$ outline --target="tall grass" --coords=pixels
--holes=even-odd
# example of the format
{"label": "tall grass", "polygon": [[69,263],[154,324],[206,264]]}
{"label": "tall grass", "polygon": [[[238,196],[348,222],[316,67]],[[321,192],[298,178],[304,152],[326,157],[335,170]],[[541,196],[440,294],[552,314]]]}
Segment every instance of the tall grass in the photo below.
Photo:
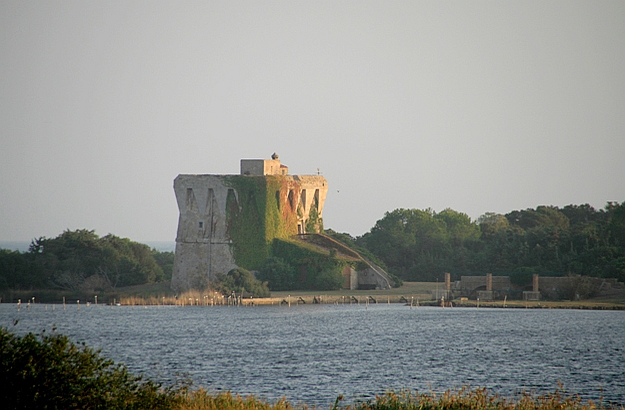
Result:
{"label": "tall grass", "polygon": [[[343,397],[338,397],[331,409],[336,410],[485,410],[573,410],[624,409],[623,405],[614,405],[603,403],[584,402],[577,396],[566,395],[562,389],[543,395],[533,395],[529,393],[523,393],[513,398],[505,398],[495,394],[490,394],[486,388],[471,389],[466,386],[458,390],[450,390],[441,394],[410,392],[412,391],[390,392],[378,396],[373,400],[351,404],[341,404]],[[175,410],[272,410],[309,409],[306,405],[294,406],[284,399],[272,404],[251,396],[244,397],[232,394],[228,392],[211,395],[204,390],[187,393],[184,398],[179,401]]]}
{"label": "tall grass", "polygon": [[267,402],[259,399],[253,396],[248,396],[244,397],[227,392],[211,395],[205,390],[202,389],[187,393],[175,410],[287,410],[296,409],[286,399],[282,399],[273,404]]}
{"label": "tall grass", "polygon": [[624,408],[598,405],[592,402],[584,403],[579,397],[566,395],[561,388],[552,393],[536,396],[529,393],[523,393],[514,398],[507,398],[494,394],[490,394],[486,388],[471,389],[464,387],[459,390],[449,390],[441,394],[432,393],[420,393],[405,391],[397,393],[392,392],[379,396],[374,400],[347,406],[341,409],[360,410],[475,410],[481,409],[508,410],[587,410],[601,408]]}
{"label": "tall grass", "polygon": [[187,306],[212,306],[226,304],[234,304],[233,300],[226,297],[217,292],[211,291],[189,291],[175,296],[168,295],[138,296],[125,296],[120,298],[118,302],[122,305],[137,306],[162,305]]}

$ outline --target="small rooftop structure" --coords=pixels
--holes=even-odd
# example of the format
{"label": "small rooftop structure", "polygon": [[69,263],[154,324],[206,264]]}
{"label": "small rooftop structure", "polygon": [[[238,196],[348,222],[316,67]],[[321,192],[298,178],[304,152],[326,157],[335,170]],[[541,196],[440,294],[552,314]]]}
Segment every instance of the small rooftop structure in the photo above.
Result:
{"label": "small rooftop structure", "polygon": [[268,175],[288,175],[288,167],[280,163],[278,154],[273,153],[270,160],[266,159],[241,159],[240,171],[241,175],[261,176]]}

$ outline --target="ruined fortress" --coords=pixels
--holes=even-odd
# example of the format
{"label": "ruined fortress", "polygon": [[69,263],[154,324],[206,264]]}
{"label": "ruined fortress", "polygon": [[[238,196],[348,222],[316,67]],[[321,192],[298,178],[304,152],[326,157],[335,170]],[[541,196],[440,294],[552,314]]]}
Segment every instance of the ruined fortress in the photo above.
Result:
{"label": "ruined fortress", "polygon": [[274,153],[271,159],[242,159],[240,163],[240,175],[179,175],[174,181],[174,189],[180,213],[176,241],[175,259],[172,286],[175,290],[203,289],[217,273],[225,273],[240,266],[249,269],[256,269],[269,254],[268,245],[273,238],[320,231],[322,227],[322,213],[328,187],[326,179],[321,175],[288,176],[288,167],[280,163],[278,156]]}
{"label": "ruined fortress", "polygon": [[254,270],[268,255],[267,245],[273,238],[320,231],[322,227],[322,213],[328,187],[326,179],[319,175],[288,175],[288,167],[282,164],[275,153],[270,160],[258,159],[242,159],[240,163],[240,175],[179,175],[174,181],[174,189],[180,213],[177,234],[172,287],[176,290],[198,289],[205,288],[210,280],[218,273],[225,273],[239,266]]}

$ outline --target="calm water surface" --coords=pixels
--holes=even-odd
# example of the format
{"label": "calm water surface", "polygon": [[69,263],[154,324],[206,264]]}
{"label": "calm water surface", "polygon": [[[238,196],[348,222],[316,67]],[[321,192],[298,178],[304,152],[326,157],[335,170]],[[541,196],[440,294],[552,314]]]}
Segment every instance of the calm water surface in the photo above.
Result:
{"label": "calm water surface", "polygon": [[463,386],[486,387],[507,397],[524,390],[540,393],[554,391],[561,382],[566,391],[579,394],[584,399],[598,399],[625,404],[625,311],[428,308],[411,308],[401,305],[335,305],[251,307],[159,307],[69,306],[35,305],[28,309],[23,305],[19,313],[15,304],[1,304],[0,324],[16,333],[49,331],[53,328],[74,340],[102,350],[103,355],[128,366],[133,371],[167,384],[184,377],[209,390],[229,390],[242,394],[253,394],[270,400],[285,397],[292,401],[329,407],[340,393],[349,401],[371,398],[389,389],[444,390]]}

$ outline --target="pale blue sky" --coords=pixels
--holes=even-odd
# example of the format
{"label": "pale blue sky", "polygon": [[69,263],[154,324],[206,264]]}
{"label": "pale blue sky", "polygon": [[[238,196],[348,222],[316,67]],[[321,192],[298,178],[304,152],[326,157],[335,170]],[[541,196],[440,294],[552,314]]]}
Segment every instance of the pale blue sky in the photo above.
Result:
{"label": "pale blue sky", "polygon": [[588,203],[601,209],[607,201],[625,201],[625,1],[130,1],[0,1],[0,240],[27,240],[41,236],[55,237],[66,229],[86,228],[142,241],[174,241],[178,216],[172,181],[180,173],[238,173],[240,158],[267,158],[275,151],[295,175],[322,172],[331,184],[324,214],[325,227],[360,236],[387,212],[397,208],[453,208],[475,218],[486,212],[505,212],[529,207]]}

